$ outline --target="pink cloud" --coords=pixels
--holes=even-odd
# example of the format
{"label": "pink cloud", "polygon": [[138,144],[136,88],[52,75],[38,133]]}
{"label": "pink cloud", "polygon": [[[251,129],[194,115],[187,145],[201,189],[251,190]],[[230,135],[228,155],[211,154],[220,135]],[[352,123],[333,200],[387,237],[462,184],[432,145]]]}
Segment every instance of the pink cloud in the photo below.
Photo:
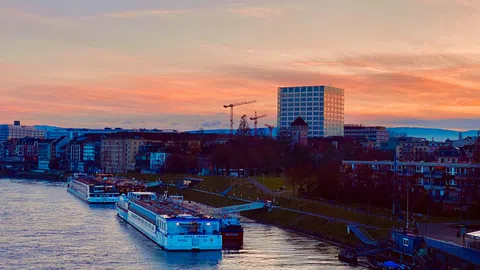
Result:
{"label": "pink cloud", "polygon": [[228,11],[242,16],[256,18],[264,19],[277,17],[282,16],[288,13],[302,10],[301,5],[287,4],[289,5],[277,3],[275,4],[254,5],[252,4],[232,4],[227,6],[226,9]]}
{"label": "pink cloud", "polygon": [[112,18],[123,19],[133,19],[145,17],[155,17],[176,16],[186,14],[187,14],[193,11],[187,10],[179,10],[157,9],[151,9],[149,10],[133,10],[118,12],[104,14],[103,16]]}

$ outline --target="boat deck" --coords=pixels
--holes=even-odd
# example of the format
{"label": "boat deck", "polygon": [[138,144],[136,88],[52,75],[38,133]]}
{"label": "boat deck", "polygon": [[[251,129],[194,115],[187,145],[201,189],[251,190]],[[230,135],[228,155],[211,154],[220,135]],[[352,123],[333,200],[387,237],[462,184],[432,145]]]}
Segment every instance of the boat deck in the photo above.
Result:
{"label": "boat deck", "polygon": [[156,214],[161,215],[176,216],[182,214],[188,214],[193,216],[197,216],[201,215],[201,212],[194,211],[185,207],[183,207],[179,204],[165,201],[148,201],[134,200],[134,202],[143,207],[155,213]]}
{"label": "boat deck", "polygon": [[120,189],[126,191],[141,191],[145,190],[145,186],[142,182],[135,181],[128,179],[112,179],[104,180],[100,178],[90,177],[82,177],[74,179],[74,180],[85,184],[90,186],[95,185],[109,185],[114,186],[118,189]]}

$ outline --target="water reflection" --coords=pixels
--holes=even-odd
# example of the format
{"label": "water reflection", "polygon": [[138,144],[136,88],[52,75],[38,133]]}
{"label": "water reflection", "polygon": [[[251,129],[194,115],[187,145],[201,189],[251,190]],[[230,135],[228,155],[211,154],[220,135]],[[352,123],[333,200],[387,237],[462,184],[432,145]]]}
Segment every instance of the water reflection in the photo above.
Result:
{"label": "water reflection", "polygon": [[133,245],[137,247],[139,252],[150,258],[157,263],[165,264],[170,269],[177,267],[184,268],[193,267],[206,267],[210,268],[218,266],[220,261],[222,260],[222,251],[183,252],[168,252],[164,250],[151,240],[119,217],[117,217],[118,224],[121,230]]}
{"label": "water reflection", "polygon": [[338,249],[330,245],[270,226],[255,223],[248,220],[244,221],[245,236],[243,249],[218,252],[167,252],[117,216],[114,205],[90,205],[66,191],[63,183],[25,180],[0,180],[0,269],[218,269],[290,269],[351,269],[336,259]]}

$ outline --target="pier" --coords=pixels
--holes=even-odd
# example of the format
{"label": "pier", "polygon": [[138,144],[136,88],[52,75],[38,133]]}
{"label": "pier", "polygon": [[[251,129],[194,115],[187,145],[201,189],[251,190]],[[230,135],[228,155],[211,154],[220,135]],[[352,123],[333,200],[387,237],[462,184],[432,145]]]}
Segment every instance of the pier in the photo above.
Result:
{"label": "pier", "polygon": [[421,267],[421,269],[435,269],[453,266],[462,269],[470,269],[475,270],[480,269],[480,250],[437,239],[414,233],[413,230],[403,229],[405,230],[392,230],[391,235],[391,239],[377,240],[370,236],[361,226],[354,224],[350,224],[347,229],[349,233],[353,235],[364,244],[364,248],[344,252],[339,255],[340,259],[352,263],[356,263],[358,257],[374,257],[383,258],[381,257],[395,258],[398,262],[415,267]]}

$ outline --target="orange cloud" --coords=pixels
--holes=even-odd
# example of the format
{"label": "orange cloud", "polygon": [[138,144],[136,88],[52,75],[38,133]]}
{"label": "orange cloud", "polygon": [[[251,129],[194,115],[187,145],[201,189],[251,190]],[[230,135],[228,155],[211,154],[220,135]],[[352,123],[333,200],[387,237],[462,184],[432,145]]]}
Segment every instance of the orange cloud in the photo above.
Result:
{"label": "orange cloud", "polygon": [[[254,111],[269,114],[264,123],[276,124],[276,94],[278,86],[328,84],[346,89],[346,122],[355,123],[394,125],[405,119],[461,119],[477,118],[480,113],[480,77],[474,72],[480,67],[477,56],[449,55],[403,56],[395,55],[361,56],[328,60],[297,61],[292,64],[285,63],[278,65],[285,68],[266,66],[221,66],[202,70],[161,72],[150,75],[139,75],[135,73],[115,73],[82,80],[71,79],[40,81],[42,79],[30,80],[31,74],[19,74],[14,85],[4,84],[0,91],[5,98],[0,101],[0,122],[11,122],[11,118],[30,119],[36,123],[62,123],[68,126],[78,126],[118,125],[125,123],[163,128],[174,126],[180,129],[198,128],[202,125],[223,127],[228,124],[228,111],[221,105],[233,102],[256,99],[258,103],[236,108],[236,118],[243,114],[252,115]],[[144,60],[93,49],[87,55],[97,55],[115,63],[134,65]],[[327,66],[331,72],[319,71],[315,68]],[[82,54],[71,64],[81,63]],[[0,69],[10,66],[2,63]],[[69,56],[67,62],[76,59]]]}

